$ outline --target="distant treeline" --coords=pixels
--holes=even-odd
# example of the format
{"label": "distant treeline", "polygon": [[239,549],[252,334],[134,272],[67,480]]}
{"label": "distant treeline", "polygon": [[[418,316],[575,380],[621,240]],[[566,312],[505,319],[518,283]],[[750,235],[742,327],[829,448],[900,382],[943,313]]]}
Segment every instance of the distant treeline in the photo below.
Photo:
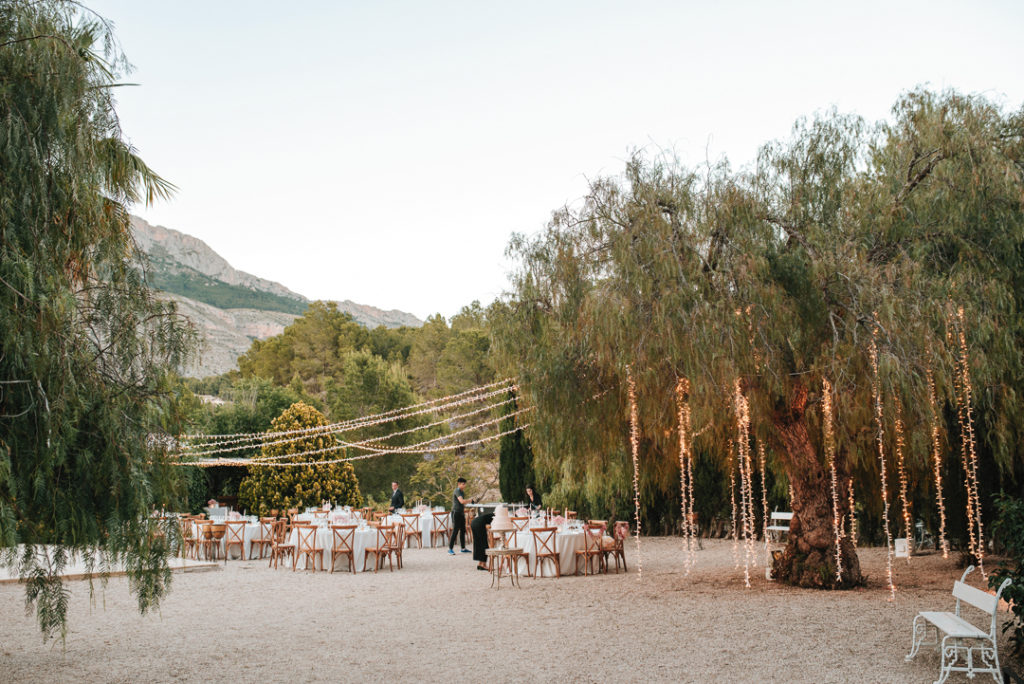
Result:
{"label": "distant treeline", "polygon": [[231,285],[219,280],[194,272],[179,272],[171,273],[155,268],[147,275],[147,280],[153,288],[185,297],[224,309],[245,308],[302,315],[308,307],[307,303],[289,298],[236,285]]}

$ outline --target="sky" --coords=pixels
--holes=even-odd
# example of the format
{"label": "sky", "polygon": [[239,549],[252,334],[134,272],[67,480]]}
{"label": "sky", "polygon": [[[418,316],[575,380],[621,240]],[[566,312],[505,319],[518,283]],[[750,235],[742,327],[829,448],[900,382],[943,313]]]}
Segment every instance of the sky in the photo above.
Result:
{"label": "sky", "polygon": [[875,121],[886,118],[900,94],[920,85],[983,95],[1012,111],[1024,105],[1024,3],[1013,0],[982,2],[603,2],[281,2],[86,0],[89,7],[110,20],[134,72],[124,79],[139,86],[118,89],[118,110],[125,135],[148,165],[179,188],[173,199],[132,210],[146,220],[197,236],[239,269],[276,281],[311,299],[351,300],[387,309],[450,317],[475,299],[486,305],[508,289],[510,236],[540,232],[555,209],[581,200],[593,178],[619,175],[631,153],[673,153],[690,166],[725,157],[737,168],[750,163],[765,142],[787,137],[796,119],[833,108]]}

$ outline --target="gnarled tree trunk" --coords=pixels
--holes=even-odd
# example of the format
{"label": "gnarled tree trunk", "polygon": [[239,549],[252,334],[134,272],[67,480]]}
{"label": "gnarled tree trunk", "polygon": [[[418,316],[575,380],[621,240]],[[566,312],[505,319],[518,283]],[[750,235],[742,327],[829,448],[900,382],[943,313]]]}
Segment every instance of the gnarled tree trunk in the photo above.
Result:
{"label": "gnarled tree trunk", "polygon": [[[840,540],[841,582],[836,575],[836,541],[832,495],[831,475],[821,462],[811,441],[804,416],[807,402],[807,389],[799,384],[794,390],[787,405],[773,414],[773,424],[784,454],[786,467],[793,490],[793,516],[790,526],[789,541],[782,555],[773,564],[773,576],[780,581],[797,586],[819,588],[846,588],[864,584],[855,547],[847,535]],[[839,514],[844,517],[849,508],[848,493],[849,476],[844,468],[838,468]]]}

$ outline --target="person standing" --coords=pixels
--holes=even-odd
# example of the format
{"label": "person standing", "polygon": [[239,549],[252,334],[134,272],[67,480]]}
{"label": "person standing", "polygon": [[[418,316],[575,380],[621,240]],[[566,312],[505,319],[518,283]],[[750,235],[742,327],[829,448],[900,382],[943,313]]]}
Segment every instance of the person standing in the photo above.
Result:
{"label": "person standing", "polygon": [[465,498],[464,487],[467,481],[460,476],[457,481],[457,486],[454,492],[451,514],[452,528],[448,554],[452,555],[456,554],[453,550],[457,534],[460,539],[461,553],[467,553],[471,552],[466,548],[465,535],[465,505],[474,502]]}
{"label": "person standing", "polygon": [[395,513],[399,509],[405,507],[404,496],[403,492],[401,491],[397,482],[393,481],[391,484],[393,492],[391,498],[390,507],[389,509],[391,513]]}
{"label": "person standing", "polygon": [[486,571],[488,568],[488,559],[486,555],[486,550],[489,546],[487,527],[493,521],[493,513],[484,513],[475,517],[471,523],[473,542],[473,557],[477,562],[477,569]]}

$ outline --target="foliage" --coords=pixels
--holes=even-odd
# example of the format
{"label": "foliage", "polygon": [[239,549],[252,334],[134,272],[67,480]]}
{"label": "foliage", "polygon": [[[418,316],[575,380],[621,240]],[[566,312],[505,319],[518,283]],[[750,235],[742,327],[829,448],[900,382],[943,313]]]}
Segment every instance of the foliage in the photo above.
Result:
{"label": "foliage", "polygon": [[443,505],[450,508],[457,479],[462,476],[468,480],[465,491],[468,497],[477,498],[489,494],[497,479],[496,464],[492,452],[480,449],[468,454],[459,454],[449,451],[431,455],[417,463],[416,472],[410,477],[410,485],[406,494],[406,502],[422,499],[434,505]]}
{"label": "foliage", "polygon": [[1013,654],[1017,656],[1024,656],[1024,499],[1014,498],[1005,494],[1001,494],[996,497],[997,518],[993,526],[993,532],[1005,547],[1008,557],[1008,562],[1004,562],[992,572],[989,578],[989,586],[995,591],[1005,579],[1010,579],[1012,583],[1003,593],[1003,599],[1012,604],[1013,619],[1007,621],[1003,628],[1004,632],[1010,631]]}
{"label": "foliage", "polygon": [[[500,441],[499,462],[499,480],[502,500],[506,502],[520,502],[526,500],[526,486],[537,486],[533,469],[533,457],[528,440],[522,429],[502,436]],[[511,430],[516,426],[516,417],[509,416],[499,424],[501,433]],[[513,400],[506,408],[506,415],[511,414],[517,407],[514,392],[510,392],[509,398]]]}
{"label": "foliage", "polygon": [[289,313],[301,315],[308,306],[306,302],[238,285],[232,285],[195,271],[178,270],[174,271],[170,270],[158,259],[150,257],[146,273],[146,280],[152,288],[185,297],[224,309],[242,308]]}
{"label": "foliage", "polygon": [[[318,506],[326,500],[338,505],[362,506],[363,498],[359,490],[359,483],[349,462],[302,466],[277,467],[266,465],[249,465],[249,474],[242,482],[239,489],[240,503],[260,515],[266,515],[269,510]],[[342,451],[334,451],[325,454],[306,456],[303,452],[335,447],[336,440],[331,433],[313,433],[283,444],[268,444],[263,447],[260,457],[282,463],[307,463],[341,457]],[[327,420],[319,411],[303,402],[298,402],[287,409],[271,423],[271,432],[283,432],[327,425]]]}
{"label": "foliage", "polygon": [[[893,121],[871,128],[857,118],[831,113],[795,125],[792,140],[764,146],[754,168],[737,174],[725,162],[692,170],[671,159],[631,158],[622,177],[597,179],[581,204],[558,211],[540,237],[514,237],[509,251],[521,264],[513,276],[513,295],[491,314],[502,370],[517,377],[524,404],[532,406],[531,441],[540,477],[576,483],[595,491],[630,489],[626,374],[630,368],[638,385],[642,501],[657,502],[676,490],[679,477],[674,393],[677,378],[689,378],[696,449],[724,462],[737,433],[729,401],[737,378],[752,407],[754,438],[773,448],[775,465],[793,486],[795,524],[790,544],[802,554],[834,548],[830,502],[820,486],[823,467],[819,405],[822,378],[834,385],[841,511],[851,471],[859,474],[858,491],[879,491],[867,344],[877,326],[887,452],[892,455],[894,401],[902,403],[912,480],[927,482],[927,412],[925,368],[933,364],[941,397],[950,396],[955,349],[945,342],[952,301],[968,310],[967,338],[974,384],[985,389],[977,403],[991,440],[992,457],[1006,475],[1020,459],[1020,408],[1013,386],[1021,377],[1021,248],[1024,243],[1023,112],[1007,116],[982,98],[916,91],[896,103]],[[857,582],[856,553],[844,542],[844,586]],[[879,496],[861,502],[877,509]]]}
{"label": "foliage", "polygon": [[153,507],[173,506],[182,492],[179,474],[151,445],[151,435],[177,431],[180,415],[170,371],[183,363],[194,335],[170,305],[156,300],[140,276],[129,225],[128,205],[168,195],[172,187],[146,166],[122,134],[114,107],[113,90],[127,67],[108,24],[70,1],[0,2],[0,280],[0,545],[6,563],[17,563],[27,582],[27,607],[35,610],[45,638],[66,633],[67,594],[58,575],[73,554],[97,569],[118,561],[126,566],[142,612],[154,607],[169,587],[167,536],[154,534],[148,516]]}
{"label": "foliage", "polygon": [[[327,403],[333,420],[342,421],[385,412],[415,404],[417,400],[400,366],[394,363],[390,364],[368,351],[353,351],[343,357],[338,378],[327,382]],[[407,482],[422,457],[418,454],[390,454],[352,462],[364,492],[380,500],[389,500],[391,481]],[[343,433],[345,441],[354,442],[375,441],[384,435],[412,430],[427,423],[425,416],[413,416]],[[416,430],[381,442],[381,446],[398,447],[427,439],[437,431]]]}

